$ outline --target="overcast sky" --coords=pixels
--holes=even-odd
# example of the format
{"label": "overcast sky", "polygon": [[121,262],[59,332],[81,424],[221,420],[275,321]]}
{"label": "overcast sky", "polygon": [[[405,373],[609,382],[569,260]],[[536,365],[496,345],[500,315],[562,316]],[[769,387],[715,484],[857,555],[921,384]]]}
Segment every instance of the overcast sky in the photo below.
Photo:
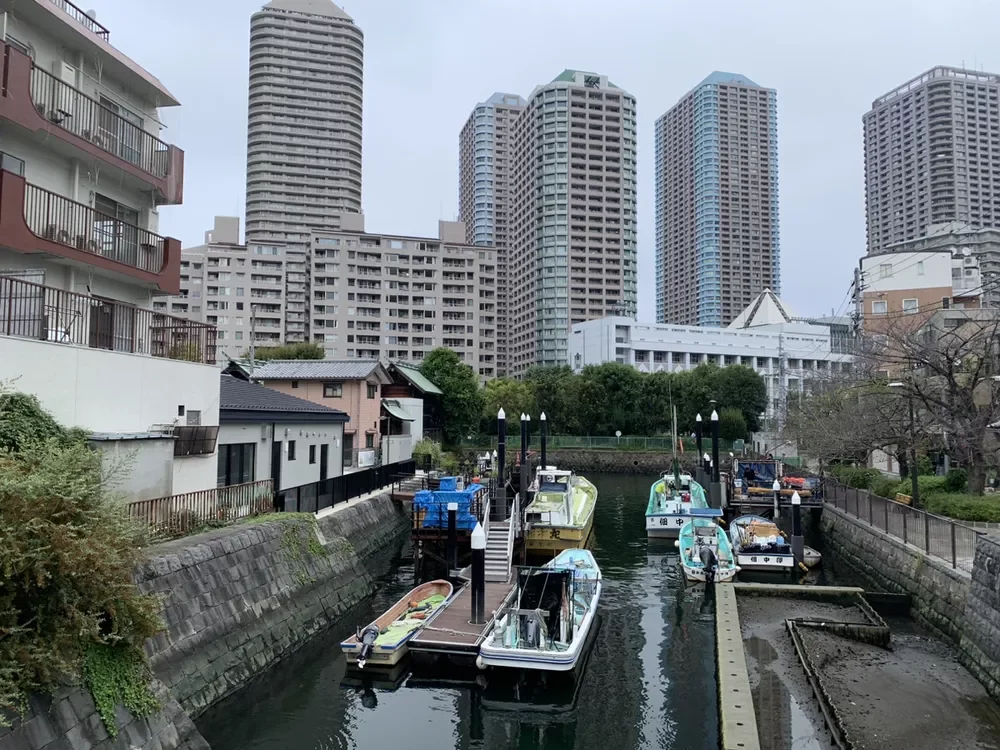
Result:
{"label": "overcast sky", "polygon": [[[810,0],[721,0],[693,2],[653,0],[348,0],[345,8],[365,33],[363,206],[369,231],[436,236],[438,218],[457,218],[458,133],[473,107],[497,90],[527,95],[568,67],[599,72],[636,96],[638,105],[639,319],[654,320],[653,126],[655,119],[712,70],[737,72],[778,91],[782,297],[795,314],[826,314],[842,307],[855,264],[865,248],[863,165],[861,118],[875,98],[939,63],[1000,72],[1000,3],[995,0],[843,0],[821,3]],[[161,230],[189,245],[200,244],[215,215],[244,215],[249,16],[264,0],[86,0],[110,30],[112,43],[161,79],[183,106],[164,111],[165,139],[186,150],[184,205],[162,209]]]}

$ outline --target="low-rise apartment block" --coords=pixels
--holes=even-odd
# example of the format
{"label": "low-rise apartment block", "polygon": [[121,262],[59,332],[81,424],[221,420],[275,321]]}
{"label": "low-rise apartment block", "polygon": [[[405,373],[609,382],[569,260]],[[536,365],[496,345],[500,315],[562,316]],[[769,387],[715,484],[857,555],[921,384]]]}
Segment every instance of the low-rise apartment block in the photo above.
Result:
{"label": "low-rise apartment block", "polygon": [[494,248],[466,244],[466,231],[463,222],[439,222],[439,237],[433,238],[377,234],[365,231],[363,214],[342,214],[340,231],[312,234],[311,324],[312,340],[324,346],[328,359],[369,360],[386,359],[420,363],[435,347],[450,347],[485,380],[496,376],[497,284],[497,256]]}

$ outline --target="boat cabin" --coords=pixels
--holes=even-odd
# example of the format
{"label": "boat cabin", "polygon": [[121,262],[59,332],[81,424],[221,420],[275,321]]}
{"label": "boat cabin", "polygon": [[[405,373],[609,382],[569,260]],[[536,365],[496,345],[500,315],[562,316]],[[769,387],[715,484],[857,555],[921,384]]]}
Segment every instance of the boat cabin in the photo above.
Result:
{"label": "boat cabin", "polygon": [[596,591],[597,579],[576,576],[571,569],[522,567],[518,569],[516,594],[510,608],[498,618],[505,616],[503,632],[494,632],[494,640],[509,648],[549,650],[565,650],[573,642],[576,629]]}
{"label": "boat cabin", "polygon": [[689,491],[693,477],[689,474],[683,473],[677,475],[672,471],[666,471],[661,474],[661,478],[665,486],[668,490]]}
{"label": "boat cabin", "polygon": [[526,520],[529,525],[533,523],[548,524],[567,524],[572,517],[571,497],[574,484],[574,475],[572,471],[559,469],[550,466],[539,469],[536,474],[535,489],[535,497],[526,509]]}

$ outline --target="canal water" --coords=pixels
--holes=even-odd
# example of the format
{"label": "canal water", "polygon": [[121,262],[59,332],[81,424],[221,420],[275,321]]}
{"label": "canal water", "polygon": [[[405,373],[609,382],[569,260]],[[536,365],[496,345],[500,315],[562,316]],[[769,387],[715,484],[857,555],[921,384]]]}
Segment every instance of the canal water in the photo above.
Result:
{"label": "canal water", "polygon": [[588,662],[578,680],[549,685],[530,675],[516,682],[487,675],[459,682],[450,674],[391,675],[384,680],[359,679],[348,673],[337,643],[359,623],[368,622],[413,586],[413,569],[407,546],[380,581],[374,598],[338,630],[328,632],[201,717],[197,725],[214,750],[404,750],[412,748],[445,748],[622,750],[641,749],[716,750],[718,741],[714,640],[714,601],[701,588],[684,590],[672,542],[646,542],[644,513],[653,476],[587,475],[599,488],[592,548],[605,576],[599,627]]}

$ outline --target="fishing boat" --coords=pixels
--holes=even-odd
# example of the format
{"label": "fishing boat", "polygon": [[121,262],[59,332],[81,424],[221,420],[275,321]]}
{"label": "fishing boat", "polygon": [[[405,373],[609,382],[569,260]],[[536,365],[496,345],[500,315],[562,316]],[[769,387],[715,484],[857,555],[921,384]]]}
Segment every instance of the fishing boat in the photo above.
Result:
{"label": "fishing boat", "polygon": [[746,571],[787,571],[795,568],[795,559],[790,545],[782,533],[772,521],[757,515],[743,515],[733,520],[730,525],[730,537],[739,567]]}
{"label": "fishing boat", "polygon": [[573,670],[579,663],[588,646],[588,637],[596,626],[596,612],[600,598],[602,585],[601,572],[592,554],[588,550],[569,549],[563,551],[543,567],[519,568],[515,595],[509,604],[497,613],[494,623],[481,646],[477,664],[480,668],[499,667],[562,672]]}
{"label": "fishing boat", "polygon": [[722,513],[715,509],[707,509],[698,513],[682,527],[677,541],[683,573],[688,581],[713,583],[732,581],[739,569],[735,559],[730,541],[724,530],[715,521],[713,517]]}
{"label": "fishing boat", "polygon": [[691,519],[690,508],[707,508],[707,503],[703,488],[688,474],[665,472],[658,480],[651,485],[648,505],[646,511],[646,529],[648,538],[672,538],[677,536],[682,526]]}
{"label": "fishing boat", "polygon": [[534,497],[525,510],[525,545],[527,554],[550,557],[564,550],[585,547],[592,531],[598,489],[590,481],[567,470],[560,470],[552,466],[538,468],[533,488],[535,492]]}
{"label": "fishing boat", "polygon": [[362,668],[371,661],[372,666],[391,667],[399,663],[407,653],[409,640],[442,610],[442,606],[453,594],[453,585],[445,580],[436,580],[421,585],[413,589],[374,621],[340,644],[349,664]]}

